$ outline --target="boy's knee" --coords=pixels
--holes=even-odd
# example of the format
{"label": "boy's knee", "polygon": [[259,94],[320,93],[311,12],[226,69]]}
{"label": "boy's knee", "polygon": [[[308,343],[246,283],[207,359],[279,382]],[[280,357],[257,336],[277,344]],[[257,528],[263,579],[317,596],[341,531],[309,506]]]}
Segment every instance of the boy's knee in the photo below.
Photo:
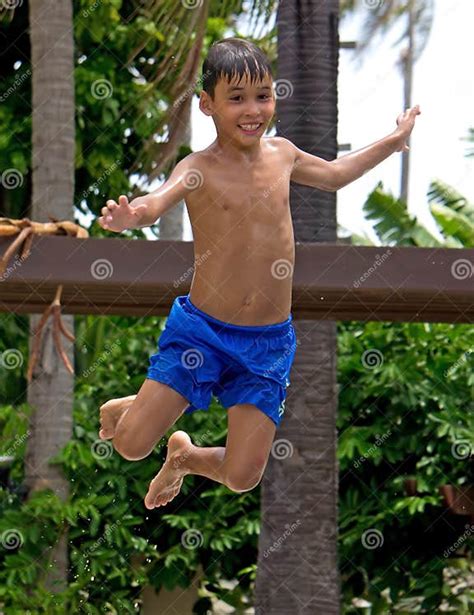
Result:
{"label": "boy's knee", "polygon": [[118,430],[113,439],[112,442],[115,449],[123,458],[129,461],[135,461],[142,460],[152,452],[132,438],[124,430]]}
{"label": "boy's knee", "polygon": [[242,470],[232,470],[226,474],[226,484],[231,491],[240,492],[250,491],[255,488],[260,482],[262,476],[262,472],[250,472]]}

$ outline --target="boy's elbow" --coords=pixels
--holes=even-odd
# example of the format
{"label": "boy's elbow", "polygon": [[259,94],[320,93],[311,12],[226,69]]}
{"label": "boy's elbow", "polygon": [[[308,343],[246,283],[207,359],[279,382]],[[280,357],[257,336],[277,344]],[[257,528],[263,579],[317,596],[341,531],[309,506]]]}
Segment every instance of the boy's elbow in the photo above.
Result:
{"label": "boy's elbow", "polygon": [[335,192],[339,190],[342,186],[340,179],[339,173],[337,168],[334,164],[335,161],[329,161],[329,174],[330,182],[327,190],[331,192]]}

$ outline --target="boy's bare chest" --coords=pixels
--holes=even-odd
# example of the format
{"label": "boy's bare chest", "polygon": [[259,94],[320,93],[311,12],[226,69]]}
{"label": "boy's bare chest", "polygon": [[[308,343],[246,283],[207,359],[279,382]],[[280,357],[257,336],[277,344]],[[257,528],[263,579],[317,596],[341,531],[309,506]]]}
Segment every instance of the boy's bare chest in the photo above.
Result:
{"label": "boy's bare chest", "polygon": [[204,177],[203,188],[200,192],[199,199],[200,204],[205,203],[212,206],[212,211],[216,214],[220,212],[226,212],[230,215],[240,216],[251,211],[256,215],[276,214],[278,210],[282,211],[288,206],[289,196],[289,179],[290,169],[283,165],[278,166],[267,164],[249,168],[244,165],[237,168],[227,169],[223,167],[210,172]]}

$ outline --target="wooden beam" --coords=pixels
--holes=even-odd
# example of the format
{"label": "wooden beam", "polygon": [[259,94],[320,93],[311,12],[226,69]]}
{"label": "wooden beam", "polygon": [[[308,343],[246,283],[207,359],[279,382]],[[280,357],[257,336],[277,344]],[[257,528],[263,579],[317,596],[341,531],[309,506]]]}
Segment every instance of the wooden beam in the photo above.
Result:
{"label": "wooden beam", "polygon": [[[466,323],[474,322],[474,249],[368,247],[339,244],[297,244],[294,275],[292,312],[295,319],[403,321]],[[62,313],[91,314],[117,314],[134,316],[167,315],[175,296],[188,293],[193,274],[193,242],[132,240],[120,238],[94,238],[82,239],[58,236],[34,236],[30,255],[23,264],[16,255],[11,258],[8,267],[0,278],[0,311],[20,313],[41,313],[52,300],[58,285],[63,284]],[[11,237],[0,237],[0,254],[4,253],[12,241]]]}

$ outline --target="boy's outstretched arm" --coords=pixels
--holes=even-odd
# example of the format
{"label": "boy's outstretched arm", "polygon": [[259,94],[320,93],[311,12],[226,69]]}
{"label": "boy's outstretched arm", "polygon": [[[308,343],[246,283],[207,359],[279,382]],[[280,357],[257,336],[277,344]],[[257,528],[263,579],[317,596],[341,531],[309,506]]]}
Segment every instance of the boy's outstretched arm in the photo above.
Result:
{"label": "boy's outstretched arm", "polygon": [[195,165],[195,155],[190,154],[176,165],[169,177],[160,188],[149,194],[135,198],[129,204],[127,196],[121,195],[118,202],[109,199],[101,210],[102,216],[97,219],[101,227],[114,232],[121,232],[126,229],[139,228],[149,226],[155,223],[159,217],[163,215],[174,206],[178,204],[188,193],[200,187],[203,182],[202,174]]}
{"label": "boy's outstretched arm", "polygon": [[298,148],[288,140],[284,140],[291,146],[294,157],[293,168],[290,179],[294,182],[327,191],[336,191],[360,177],[392,154],[397,151],[405,151],[409,149],[406,142],[413,128],[416,116],[421,113],[418,105],[400,114],[397,119],[397,129],[386,137],[366,147],[331,161],[326,160],[303,151]]}
{"label": "boy's outstretched arm", "polygon": [[336,184],[338,189],[343,187],[357,179],[377,165],[395,152],[400,151],[407,151],[409,148],[406,142],[412,132],[415,122],[416,116],[421,113],[418,104],[404,112],[400,113],[396,121],[397,127],[394,132],[383,138],[361,149],[338,158],[331,162],[336,171]]}

